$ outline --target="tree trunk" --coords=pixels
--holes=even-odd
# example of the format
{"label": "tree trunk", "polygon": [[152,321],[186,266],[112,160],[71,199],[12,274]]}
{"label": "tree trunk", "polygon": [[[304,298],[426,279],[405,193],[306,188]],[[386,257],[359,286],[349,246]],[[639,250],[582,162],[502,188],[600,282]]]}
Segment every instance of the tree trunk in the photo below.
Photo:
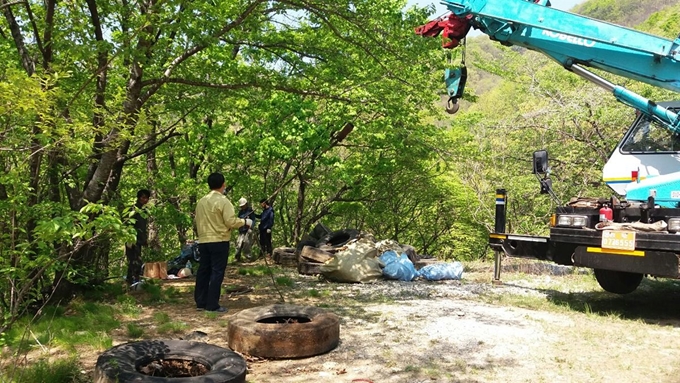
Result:
{"label": "tree trunk", "polygon": [[302,222],[304,215],[304,211],[306,187],[306,181],[303,175],[299,172],[298,177],[299,182],[298,187],[297,203],[293,235],[293,241],[298,242],[303,235],[302,230]]}
{"label": "tree trunk", "polygon": [[[151,196],[154,200],[158,201],[158,192],[154,183],[154,179],[158,178],[158,168],[155,149],[153,149],[146,154],[146,166],[148,174],[147,184],[151,191]],[[159,235],[159,229],[155,217],[151,216],[148,221],[148,247],[155,253],[159,253],[162,247]],[[148,138],[149,145],[155,145],[155,140],[157,129],[157,121],[152,121],[152,129]]]}

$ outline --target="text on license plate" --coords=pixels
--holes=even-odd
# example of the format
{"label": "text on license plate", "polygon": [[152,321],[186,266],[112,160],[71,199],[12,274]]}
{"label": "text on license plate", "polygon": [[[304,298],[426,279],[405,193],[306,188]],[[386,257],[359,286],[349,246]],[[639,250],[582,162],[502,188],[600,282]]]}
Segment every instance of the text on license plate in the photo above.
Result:
{"label": "text on license plate", "polygon": [[635,250],[636,233],[631,231],[602,230],[602,238],[601,247],[604,249]]}

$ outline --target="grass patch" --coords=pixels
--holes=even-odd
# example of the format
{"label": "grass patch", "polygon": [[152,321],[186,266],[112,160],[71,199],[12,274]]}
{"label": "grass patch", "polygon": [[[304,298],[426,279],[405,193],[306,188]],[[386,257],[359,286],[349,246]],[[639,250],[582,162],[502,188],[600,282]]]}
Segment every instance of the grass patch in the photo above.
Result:
{"label": "grass patch", "polygon": [[258,266],[246,267],[240,267],[237,274],[245,276],[259,276],[272,275],[274,272],[274,270],[264,265],[256,265]]}
{"label": "grass patch", "polygon": [[275,279],[275,283],[280,286],[284,286],[291,287],[294,285],[294,281],[290,278],[285,276],[280,276],[282,277],[276,277]]}
{"label": "grass patch", "polygon": [[176,299],[181,297],[182,293],[183,292],[179,289],[173,286],[168,286],[170,287],[167,287],[163,290],[165,294],[168,298],[169,299],[174,301]]}
{"label": "grass patch", "polygon": [[[611,320],[640,320],[652,324],[662,324],[668,321],[675,321],[680,315],[680,308],[676,303],[680,298],[680,280],[645,278],[638,289],[630,294],[620,295],[605,292],[598,284],[591,272],[562,275],[537,275],[518,272],[507,272],[501,274],[503,286],[525,288],[527,293],[504,291],[502,287],[481,294],[478,298],[488,303],[527,308],[527,309],[566,313],[575,312],[584,314],[590,317]],[[467,280],[489,281],[490,277],[487,273],[469,273]]]}
{"label": "grass patch", "polygon": [[159,334],[176,334],[184,332],[188,327],[187,323],[176,321],[165,323],[159,326],[158,326],[157,330]]}
{"label": "grass patch", "polygon": [[110,300],[115,299],[120,296],[125,294],[124,284],[119,282],[110,282],[99,285],[94,286],[93,288],[83,293],[83,299],[90,301],[106,301]]}
{"label": "grass patch", "polygon": [[37,347],[60,346],[69,351],[75,350],[75,346],[85,344],[98,348],[110,347],[112,340],[107,334],[121,325],[115,317],[116,311],[112,306],[100,303],[75,301],[67,309],[61,306],[48,306],[43,309],[43,314],[34,321],[29,318],[23,318],[16,322],[12,328],[5,334],[4,339],[7,346],[20,353]]}
{"label": "grass patch", "polygon": [[167,303],[168,299],[167,299],[161,286],[153,282],[146,282],[142,284],[142,289],[145,294],[145,301],[151,304],[158,304]]}
{"label": "grass patch", "polygon": [[128,323],[126,326],[127,330],[127,334],[129,338],[136,339],[141,338],[144,333],[144,329],[140,326],[134,323]]}
{"label": "grass patch", "polygon": [[314,298],[319,298],[324,297],[326,298],[331,296],[331,291],[327,290],[328,289],[320,290],[312,288],[311,288],[307,290],[302,292],[301,292],[300,296],[304,296]]}
{"label": "grass patch", "polygon": [[170,316],[165,312],[155,312],[153,315],[154,321],[160,325],[168,323],[171,321]]}
{"label": "grass patch", "polygon": [[403,371],[406,372],[412,372],[410,373],[416,372],[420,372],[421,368],[419,366],[407,365],[404,369]]}
{"label": "grass patch", "polygon": [[129,316],[133,317],[137,317],[142,311],[141,307],[139,306],[137,301],[134,297],[124,294],[117,297],[117,305],[122,313]]}
{"label": "grass patch", "polygon": [[90,381],[88,377],[80,372],[82,368],[75,357],[64,359],[52,362],[41,359],[24,367],[19,367],[13,365],[6,369],[2,375],[5,376],[0,381],[4,383],[35,383],[39,382],[60,383],[86,383]]}

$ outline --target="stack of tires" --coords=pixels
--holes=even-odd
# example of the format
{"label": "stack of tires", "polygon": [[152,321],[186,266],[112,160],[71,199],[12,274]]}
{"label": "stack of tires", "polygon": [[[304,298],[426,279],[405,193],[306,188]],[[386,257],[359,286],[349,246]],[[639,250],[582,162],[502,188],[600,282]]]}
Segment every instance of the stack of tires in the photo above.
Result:
{"label": "stack of tires", "polygon": [[331,230],[321,223],[318,223],[310,233],[302,237],[296,246],[295,253],[299,256],[304,246],[309,246],[316,247],[318,242],[323,238],[332,232]]}
{"label": "stack of tires", "polygon": [[295,267],[297,264],[297,257],[295,248],[287,247],[278,247],[273,249],[272,256],[274,263],[286,267]]}

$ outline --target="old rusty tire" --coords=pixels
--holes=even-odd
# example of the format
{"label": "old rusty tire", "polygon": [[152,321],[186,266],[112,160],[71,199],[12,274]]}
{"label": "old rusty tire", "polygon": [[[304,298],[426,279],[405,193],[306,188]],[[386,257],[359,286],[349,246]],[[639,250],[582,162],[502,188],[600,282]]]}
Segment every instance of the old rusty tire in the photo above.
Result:
{"label": "old rusty tire", "polygon": [[[205,343],[177,340],[149,340],[122,344],[114,347],[101,354],[96,362],[94,378],[94,383],[127,383],[136,382],[159,383],[245,383],[246,371],[246,362],[240,355],[228,349]],[[190,360],[203,364],[208,368],[208,372],[204,375],[188,377],[163,377],[153,376],[139,372],[138,368],[152,361],[162,359],[169,359]]]}
{"label": "old rusty tire", "polygon": [[[228,326],[228,344],[231,349],[244,354],[266,358],[296,358],[307,357],[328,352],[337,346],[339,341],[339,318],[334,314],[317,307],[277,304],[243,310],[232,317]],[[283,323],[275,323],[280,319]]]}

